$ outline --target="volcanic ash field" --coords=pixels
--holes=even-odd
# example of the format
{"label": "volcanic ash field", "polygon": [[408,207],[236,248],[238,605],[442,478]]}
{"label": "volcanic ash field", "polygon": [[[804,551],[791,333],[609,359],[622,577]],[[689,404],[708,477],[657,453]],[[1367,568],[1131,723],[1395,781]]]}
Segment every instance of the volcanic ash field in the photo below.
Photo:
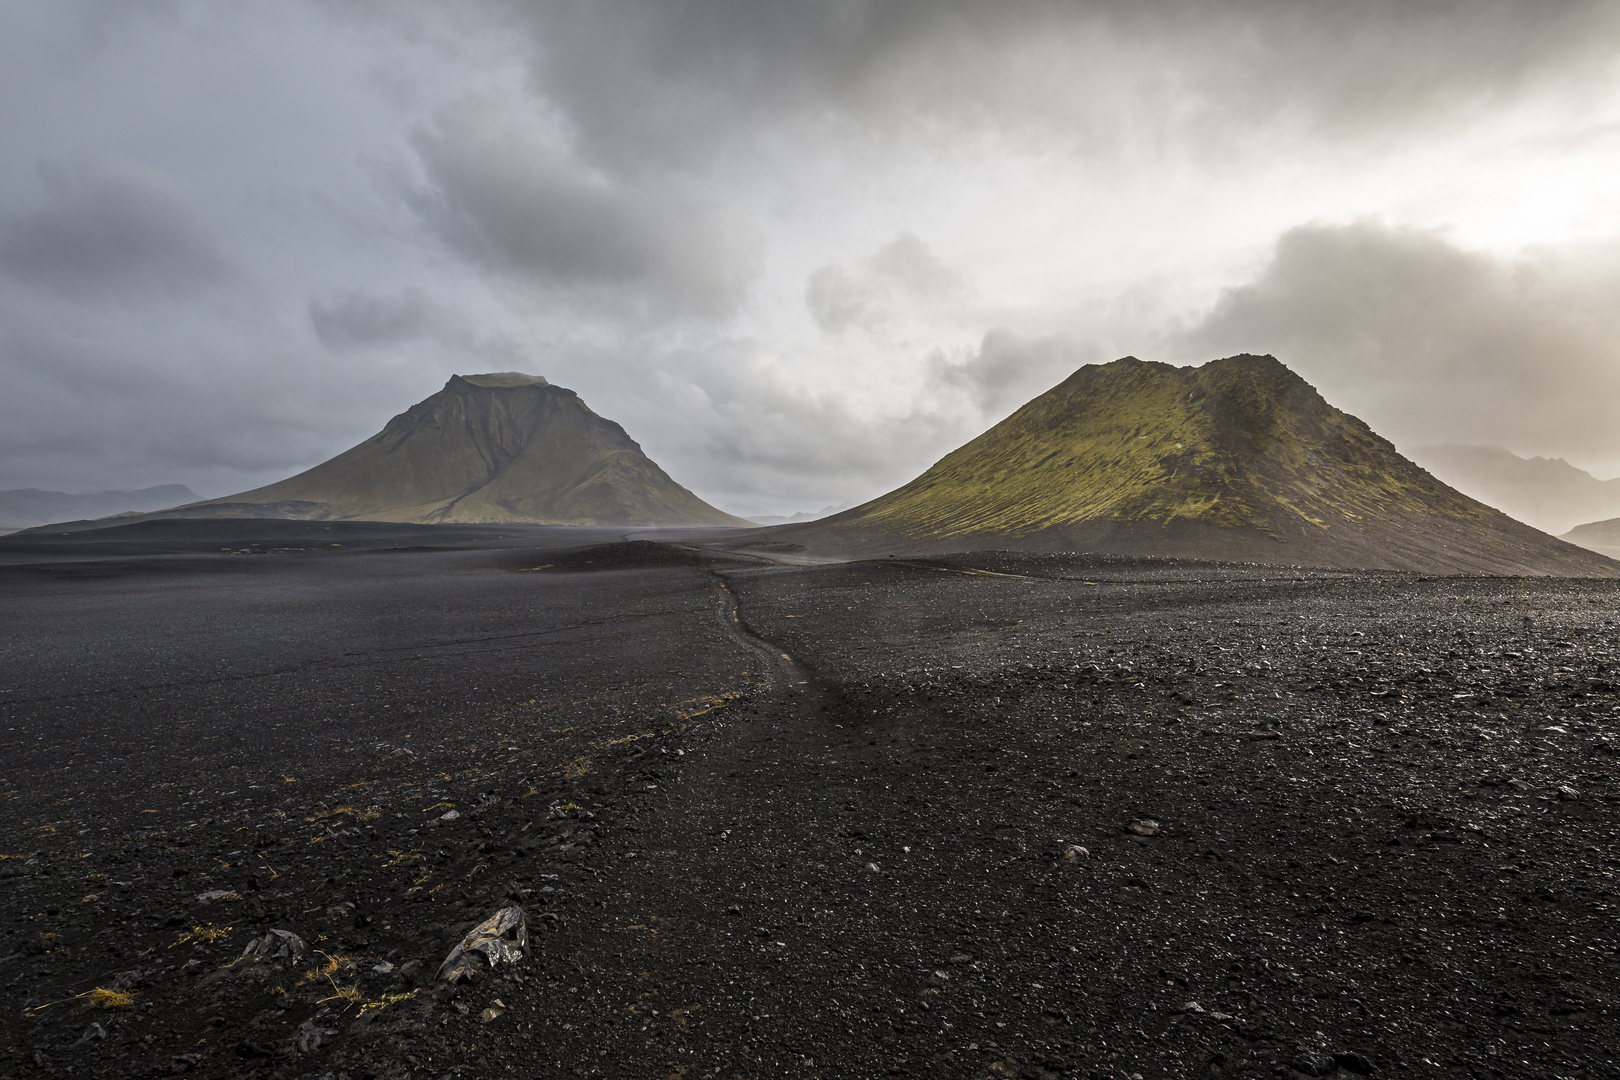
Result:
{"label": "volcanic ash field", "polygon": [[[793,567],[657,544],[604,545],[566,554],[555,530],[299,525],[310,534],[256,536],[244,521],[240,536],[159,543],[9,542],[0,569],[5,899],[3,1076],[372,1078],[517,1076],[750,1077],[1615,1076],[1617,1035],[1617,582],[1451,578],[1104,557],[990,555]],[[436,978],[449,953],[477,925],[516,908],[527,943],[507,929],[503,964],[472,955],[464,981]]]}

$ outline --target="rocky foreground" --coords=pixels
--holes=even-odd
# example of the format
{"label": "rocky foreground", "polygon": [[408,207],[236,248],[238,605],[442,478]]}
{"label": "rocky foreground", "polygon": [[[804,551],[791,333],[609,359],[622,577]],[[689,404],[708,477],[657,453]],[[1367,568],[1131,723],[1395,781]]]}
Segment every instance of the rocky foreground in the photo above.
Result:
{"label": "rocky foreground", "polygon": [[[792,568],[644,543],[560,553],[531,538],[461,533],[441,543],[417,536],[290,546],[282,540],[131,551],[0,549],[0,732],[4,739],[4,1076],[500,1077],[749,1077],[1614,1076],[1620,973],[1615,927],[1620,584],[1597,581],[1438,578],[1116,558],[993,555]],[[474,926],[515,908],[528,946],[513,963],[462,956],[465,978],[439,979],[441,965]]]}

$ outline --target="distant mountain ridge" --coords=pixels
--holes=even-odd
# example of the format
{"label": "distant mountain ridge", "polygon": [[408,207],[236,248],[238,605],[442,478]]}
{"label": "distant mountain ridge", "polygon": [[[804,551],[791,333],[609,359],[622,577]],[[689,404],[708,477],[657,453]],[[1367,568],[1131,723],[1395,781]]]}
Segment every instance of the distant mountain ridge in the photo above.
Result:
{"label": "distant mountain ridge", "polygon": [[1087,365],[906,485],[861,506],[815,523],[771,530],[775,541],[846,552],[921,552],[996,547],[1087,551],[1430,572],[1537,573],[1614,576],[1620,566],[1520,523],[1444,484],[1408,460],[1361,421],[1327,404],[1310,385],[1271,356],[1239,355],[1183,369],[1129,357],[1104,365]]}
{"label": "distant mountain ridge", "polygon": [[1526,523],[1553,534],[1563,534],[1576,525],[1620,516],[1620,479],[1601,480],[1559,458],[1521,457],[1506,449],[1494,446],[1436,445],[1413,450],[1412,457],[1446,483]]}
{"label": "distant mountain ridge", "polygon": [[85,494],[75,494],[31,488],[0,491],[0,530],[21,529],[55,522],[104,517],[117,514],[147,512],[195,500],[197,496],[185,485],[169,484],[134,490],[114,490]]}
{"label": "distant mountain ridge", "polygon": [[1614,559],[1620,559],[1620,517],[1601,521],[1583,524],[1563,534],[1560,539]]}
{"label": "distant mountain ridge", "polygon": [[541,377],[511,372],[450,377],[443,389],[390,420],[382,431],[340,455],[295,476],[251,491],[176,508],[165,516],[238,516],[320,520],[368,520],[412,523],[733,526],[750,524],[714,508],[669,477],[618,424],[593,412],[574,391],[552,385]]}

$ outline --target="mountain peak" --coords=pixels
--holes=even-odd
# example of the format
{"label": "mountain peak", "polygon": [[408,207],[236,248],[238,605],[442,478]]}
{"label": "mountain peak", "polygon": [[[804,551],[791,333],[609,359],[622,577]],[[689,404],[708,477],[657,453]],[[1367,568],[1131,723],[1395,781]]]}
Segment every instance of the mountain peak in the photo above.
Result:
{"label": "mountain peak", "polygon": [[469,375],[453,375],[447,384],[447,388],[459,381],[479,387],[495,389],[513,388],[525,386],[533,386],[546,387],[552,385],[543,377],[517,372],[503,372]]}
{"label": "mountain peak", "polygon": [[579,525],[739,525],[747,523],[717,510],[671,479],[617,423],[597,415],[574,392],[521,372],[451,376],[444,388],[393,418],[377,435],[297,476],[248,492],[183,508],[189,516],[242,516],[332,520],[372,520],[427,523],[525,523]]}
{"label": "mountain peak", "polygon": [[1337,566],[1499,572],[1613,573],[1616,569],[1449,488],[1405,458],[1363,422],[1331,406],[1305,380],[1272,356],[1242,354],[1187,368],[1126,357],[1108,364],[1086,366],[895,491],[808,529],[853,550],[879,546],[940,550],[1010,546]]}

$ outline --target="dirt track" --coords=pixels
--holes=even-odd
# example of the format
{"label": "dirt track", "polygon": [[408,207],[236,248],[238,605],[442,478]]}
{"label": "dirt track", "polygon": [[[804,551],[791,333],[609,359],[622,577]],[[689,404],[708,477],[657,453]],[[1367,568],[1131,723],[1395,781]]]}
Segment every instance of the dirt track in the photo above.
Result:
{"label": "dirt track", "polygon": [[[924,1076],[1615,1075],[1617,956],[1615,936],[1618,585],[1600,582],[1446,579],[1049,555],[780,568],[645,545],[560,556],[553,536],[485,538],[472,532],[438,544],[383,536],[279,554],[113,550],[16,555],[1,573],[6,816],[5,1075],[138,1076]],[[469,987],[435,984],[434,969],[470,925],[513,901],[527,912],[532,955]],[[238,959],[268,929],[293,930],[317,954],[295,967]],[[95,987],[129,993],[128,1008],[96,1008]]]}

